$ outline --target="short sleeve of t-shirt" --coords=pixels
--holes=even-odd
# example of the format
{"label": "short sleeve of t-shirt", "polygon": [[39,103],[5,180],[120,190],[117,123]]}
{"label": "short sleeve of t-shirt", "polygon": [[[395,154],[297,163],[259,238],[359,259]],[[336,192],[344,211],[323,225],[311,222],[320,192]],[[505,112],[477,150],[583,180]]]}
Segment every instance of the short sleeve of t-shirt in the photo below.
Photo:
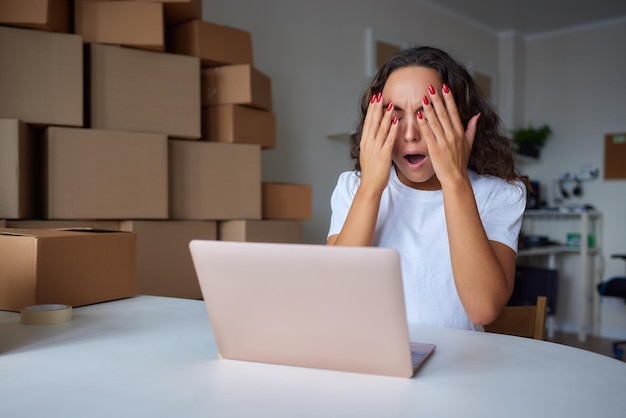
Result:
{"label": "short sleeve of t-shirt", "polygon": [[522,182],[511,183],[497,178],[476,176],[473,181],[474,192],[479,209],[480,217],[489,240],[503,243],[517,252],[518,246],[518,238],[521,227],[522,217],[526,204],[526,189]]}

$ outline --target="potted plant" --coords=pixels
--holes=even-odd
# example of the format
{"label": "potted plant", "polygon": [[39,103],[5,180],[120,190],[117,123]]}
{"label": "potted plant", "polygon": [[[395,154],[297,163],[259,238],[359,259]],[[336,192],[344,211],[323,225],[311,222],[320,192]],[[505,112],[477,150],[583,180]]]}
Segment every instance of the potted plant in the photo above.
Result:
{"label": "potted plant", "polygon": [[551,129],[548,125],[544,125],[538,128],[534,128],[531,124],[528,128],[517,129],[512,131],[513,141],[516,147],[516,152],[519,154],[529,156],[534,158],[538,158],[540,154],[540,149],[544,146],[546,141],[552,133]]}

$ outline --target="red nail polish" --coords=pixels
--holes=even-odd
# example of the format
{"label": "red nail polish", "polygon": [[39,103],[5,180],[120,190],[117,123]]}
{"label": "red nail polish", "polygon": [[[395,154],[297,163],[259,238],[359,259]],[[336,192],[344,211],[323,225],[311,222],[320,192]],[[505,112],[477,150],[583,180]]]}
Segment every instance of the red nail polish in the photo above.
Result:
{"label": "red nail polish", "polygon": [[437,92],[436,91],[435,88],[431,85],[429,85],[428,88],[430,94],[433,95]]}
{"label": "red nail polish", "polygon": [[376,99],[377,102],[380,102],[382,98],[382,92],[379,92]]}
{"label": "red nail polish", "polygon": [[444,93],[449,93],[450,91],[448,85],[444,83],[442,89]]}
{"label": "red nail polish", "polygon": [[429,100],[426,95],[425,97],[424,95],[423,100],[424,105],[429,105]]}
{"label": "red nail polish", "polygon": [[370,104],[373,104],[376,100],[376,94],[373,94],[370,101]]}
{"label": "red nail polish", "polygon": [[423,119],[423,115],[421,111],[418,111],[417,114],[418,119],[422,120]]}
{"label": "red nail polish", "polygon": [[397,124],[398,120],[398,117],[396,116],[394,116],[394,118],[392,122],[393,125]]}
{"label": "red nail polish", "polygon": [[387,107],[387,111],[391,111],[393,109],[393,105],[392,102],[389,102],[388,106]]}

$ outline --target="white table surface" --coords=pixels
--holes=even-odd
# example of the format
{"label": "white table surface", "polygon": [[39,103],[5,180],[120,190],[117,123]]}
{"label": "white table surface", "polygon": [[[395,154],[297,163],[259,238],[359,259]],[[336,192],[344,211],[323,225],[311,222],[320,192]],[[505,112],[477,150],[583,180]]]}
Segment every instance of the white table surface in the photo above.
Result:
{"label": "white table surface", "polygon": [[203,302],[183,299],[141,296],[134,298],[77,308],[72,321],[64,324],[43,326],[21,325],[18,313],[0,312],[0,417],[186,417],[454,417],[626,417],[626,363],[601,355],[553,343],[493,334],[418,326],[410,326],[413,340],[438,344],[438,349],[413,379],[398,378],[217,359],[217,350]]}

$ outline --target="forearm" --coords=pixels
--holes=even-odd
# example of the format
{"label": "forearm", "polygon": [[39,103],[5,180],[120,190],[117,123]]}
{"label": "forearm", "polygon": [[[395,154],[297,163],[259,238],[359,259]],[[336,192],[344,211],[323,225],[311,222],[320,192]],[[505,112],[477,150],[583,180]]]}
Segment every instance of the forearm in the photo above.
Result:
{"label": "forearm", "polygon": [[471,321],[476,324],[486,324],[492,322],[509,299],[513,288],[515,255],[514,251],[502,245],[496,249],[489,241],[481,221],[471,185],[467,180],[463,178],[444,190],[444,204],[449,241],[452,267],[456,288],[462,303]]}
{"label": "forearm", "polygon": [[373,240],[380,202],[382,192],[373,190],[371,191],[361,186],[356,193],[342,229],[339,234],[329,238],[328,245],[358,246],[371,246]]}

